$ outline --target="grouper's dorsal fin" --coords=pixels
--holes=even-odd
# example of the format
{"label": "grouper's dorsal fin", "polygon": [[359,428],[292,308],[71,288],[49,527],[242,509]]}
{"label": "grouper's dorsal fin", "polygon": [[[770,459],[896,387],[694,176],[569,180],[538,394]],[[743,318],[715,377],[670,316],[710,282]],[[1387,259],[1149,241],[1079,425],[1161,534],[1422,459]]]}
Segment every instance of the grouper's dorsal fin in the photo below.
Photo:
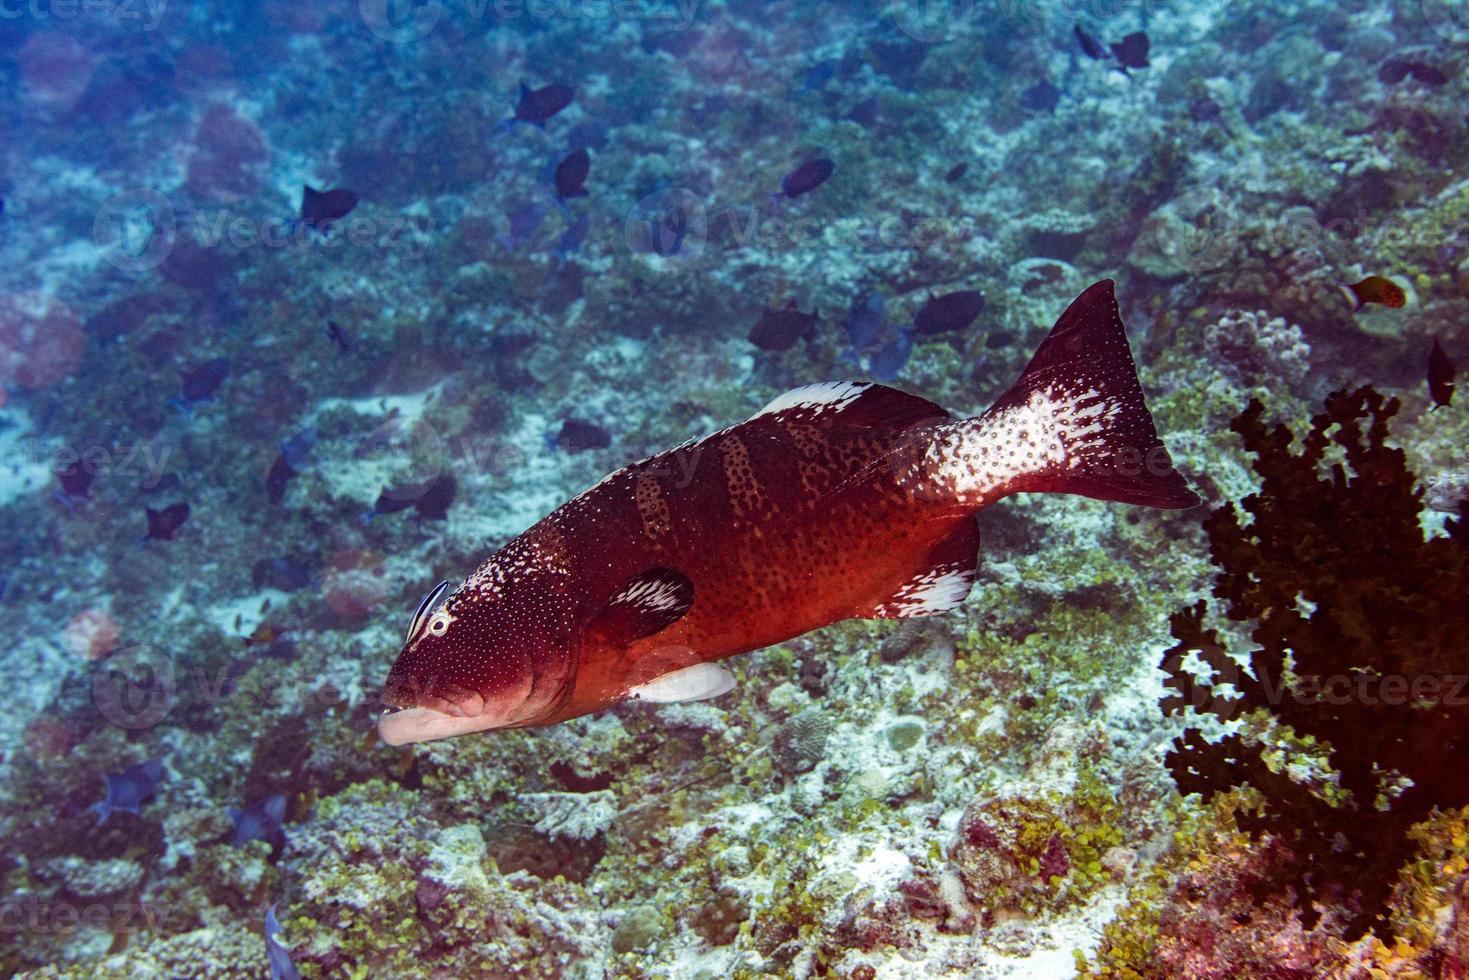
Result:
{"label": "grouper's dorsal fin", "polygon": [[775,416],[807,424],[834,423],[857,426],[901,428],[923,421],[947,420],[952,418],[945,409],[923,398],[889,387],[869,382],[843,381],[805,385],[786,392],[773,400],[753,416],[750,421]]}
{"label": "grouper's dorsal fin", "polygon": [[633,576],[611,597],[588,626],[588,630],[607,642],[619,646],[660,632],[687,614],[693,603],[695,589],[688,577],[673,569],[657,566]]}

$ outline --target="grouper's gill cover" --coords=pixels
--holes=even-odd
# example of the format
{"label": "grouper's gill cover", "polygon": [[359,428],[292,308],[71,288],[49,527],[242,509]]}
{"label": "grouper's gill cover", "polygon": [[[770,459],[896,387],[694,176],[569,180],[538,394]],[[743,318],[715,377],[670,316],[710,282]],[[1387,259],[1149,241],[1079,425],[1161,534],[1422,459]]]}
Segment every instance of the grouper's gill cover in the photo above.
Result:
{"label": "grouper's gill cover", "polygon": [[1191,507],[1198,500],[1172,466],[1145,405],[1110,280],[1091,286],[1067,309],[1015,385],[984,414],[959,421],[927,400],[865,381],[817,384],[786,392],[747,421],[618,470],[505,545],[441,603],[432,597],[389,674],[379,732],[393,745],[492,728],[549,725],[633,698],[661,701],[713,697],[729,689],[733,679],[718,661],[849,617],[896,618],[942,614],[963,602],[974,580],[980,542],[974,513],[1012,492],[1060,492],[1165,508]]}

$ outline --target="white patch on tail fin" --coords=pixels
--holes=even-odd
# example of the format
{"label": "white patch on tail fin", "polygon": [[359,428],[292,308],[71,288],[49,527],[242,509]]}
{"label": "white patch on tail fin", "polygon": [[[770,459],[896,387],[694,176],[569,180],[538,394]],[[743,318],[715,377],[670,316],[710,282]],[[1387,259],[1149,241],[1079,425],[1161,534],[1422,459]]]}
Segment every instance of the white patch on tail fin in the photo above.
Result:
{"label": "white patch on tail fin", "polygon": [[956,565],[941,566],[922,573],[903,585],[891,598],[876,608],[874,618],[912,618],[940,615],[960,606],[968,595],[976,578],[976,568],[971,562],[967,567]]}
{"label": "white patch on tail fin", "polygon": [[818,414],[839,412],[850,404],[873,384],[869,382],[840,381],[805,385],[790,390],[778,396],[751,417],[752,419],[789,410]]}
{"label": "white patch on tail fin", "polygon": [[1072,493],[1108,500],[1168,508],[1192,507],[1199,500],[1176,471],[1147,410],[1110,279],[1091,286],[1066,309],[1015,385],[982,416],[934,428],[933,440],[913,478],[930,481],[932,491],[956,496],[959,501],[979,508],[1009,493],[1028,491]]}
{"label": "white patch on tail fin", "polygon": [[662,675],[648,682],[632,688],[629,694],[632,698],[653,703],[675,703],[710,699],[726,693],[735,687],[734,677],[728,670],[715,663],[698,663]]}

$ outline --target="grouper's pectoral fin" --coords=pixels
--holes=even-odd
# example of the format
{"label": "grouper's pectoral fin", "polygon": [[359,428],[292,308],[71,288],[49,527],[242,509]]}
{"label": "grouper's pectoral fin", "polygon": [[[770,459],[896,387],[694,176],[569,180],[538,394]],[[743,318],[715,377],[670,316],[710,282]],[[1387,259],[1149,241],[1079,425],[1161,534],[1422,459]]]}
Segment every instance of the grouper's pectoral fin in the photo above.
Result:
{"label": "grouper's pectoral fin", "polygon": [[694,588],[690,579],[678,571],[658,565],[635,575],[616,591],[587,627],[588,633],[613,646],[624,646],[636,640],[656,634],[681,619],[691,608],[694,598]]}
{"label": "grouper's pectoral fin", "polygon": [[979,545],[978,523],[967,519],[929,550],[913,575],[894,592],[870,608],[854,613],[856,618],[908,618],[940,615],[960,606],[968,595],[976,577]]}
{"label": "grouper's pectoral fin", "polygon": [[632,688],[628,693],[631,698],[653,703],[672,703],[705,700],[719,696],[733,689],[735,682],[733,675],[725,668],[715,663],[697,663],[662,675],[648,682]]}

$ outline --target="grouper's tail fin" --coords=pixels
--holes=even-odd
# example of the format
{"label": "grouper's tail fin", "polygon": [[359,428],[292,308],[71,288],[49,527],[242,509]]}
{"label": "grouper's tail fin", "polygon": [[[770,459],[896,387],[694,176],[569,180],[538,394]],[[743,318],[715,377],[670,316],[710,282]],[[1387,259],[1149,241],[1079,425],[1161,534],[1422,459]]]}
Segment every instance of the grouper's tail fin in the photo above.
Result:
{"label": "grouper's tail fin", "polygon": [[971,421],[977,430],[968,442],[994,463],[1007,463],[1010,471],[1004,492],[1026,491],[1072,493],[1100,499],[1165,508],[1187,508],[1200,501],[1175,469],[1149,414],[1131,354],[1111,279],[1094,283],[1065,310],[1013,387],[982,415]]}

